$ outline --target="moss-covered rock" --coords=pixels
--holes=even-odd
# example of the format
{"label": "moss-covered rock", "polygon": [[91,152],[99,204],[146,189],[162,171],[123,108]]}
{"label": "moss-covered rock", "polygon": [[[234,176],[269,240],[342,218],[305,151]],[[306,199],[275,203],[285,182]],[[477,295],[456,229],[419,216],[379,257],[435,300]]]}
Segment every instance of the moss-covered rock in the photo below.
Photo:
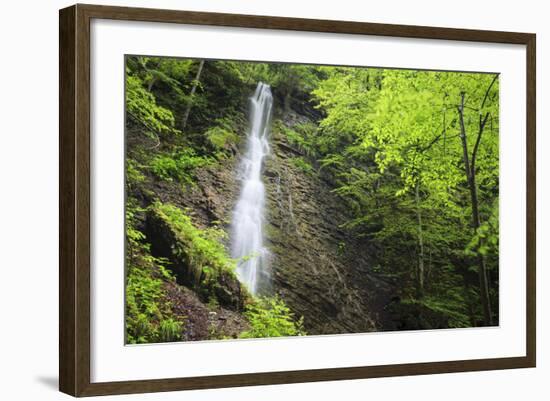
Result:
{"label": "moss-covered rock", "polygon": [[233,260],[229,258],[223,245],[219,240],[224,235],[223,231],[215,228],[205,229],[198,229],[184,211],[173,205],[156,202],[148,208],[146,222],[146,236],[151,245],[151,253],[157,257],[166,258],[169,262],[169,267],[174,274],[178,283],[193,289],[206,302],[214,298],[216,302],[223,306],[236,310],[242,309],[249,295],[246,290],[239,282],[234,271],[235,265]]}

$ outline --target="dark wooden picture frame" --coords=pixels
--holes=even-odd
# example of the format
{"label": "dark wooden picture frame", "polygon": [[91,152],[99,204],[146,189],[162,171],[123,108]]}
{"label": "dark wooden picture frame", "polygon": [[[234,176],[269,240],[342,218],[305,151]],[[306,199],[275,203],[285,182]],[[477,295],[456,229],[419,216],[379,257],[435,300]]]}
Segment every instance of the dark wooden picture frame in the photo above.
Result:
{"label": "dark wooden picture frame", "polygon": [[[84,5],[79,4],[60,10],[59,24],[60,30],[60,102],[59,106],[60,138],[60,164],[59,169],[60,191],[59,214],[60,222],[59,365],[59,387],[62,392],[75,396],[86,396],[273,384],[382,377],[532,367],[536,366],[536,319],[535,218],[536,194],[535,181],[536,61],[535,56],[536,34],[335,21],[244,15]],[[91,383],[90,376],[91,349],[90,317],[90,99],[90,23],[93,18],[116,20],[174,23],[234,27],[351,34],[512,44],[526,45],[527,98],[526,140],[527,148],[526,285],[526,356],[516,357],[323,369],[163,379]]]}

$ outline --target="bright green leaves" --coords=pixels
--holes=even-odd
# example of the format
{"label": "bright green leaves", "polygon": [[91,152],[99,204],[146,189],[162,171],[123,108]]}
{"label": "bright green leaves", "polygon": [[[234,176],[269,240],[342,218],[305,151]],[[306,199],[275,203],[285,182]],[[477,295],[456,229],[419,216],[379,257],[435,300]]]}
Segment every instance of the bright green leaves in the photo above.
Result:
{"label": "bright green leaves", "polygon": [[412,71],[388,70],[384,73],[383,85],[373,105],[368,117],[370,121],[370,130],[362,139],[362,144],[367,148],[372,148],[376,151],[375,160],[379,169],[382,173],[392,166],[399,168],[404,188],[397,193],[400,194],[413,188],[419,180],[424,182],[422,175],[424,171],[431,172],[433,179],[436,171],[441,180],[446,178],[440,175],[447,171],[442,165],[446,167],[438,148],[433,146],[445,135],[447,127],[443,126],[445,109],[443,105],[443,97],[434,92],[434,83],[437,79],[437,73]]}
{"label": "bright green leaves", "polygon": [[218,126],[211,128],[205,132],[206,137],[212,146],[217,150],[221,150],[225,149],[228,144],[235,144],[238,140],[238,136],[234,132],[230,131]]}
{"label": "bright green leaves", "polygon": [[126,105],[127,111],[131,118],[144,125],[150,135],[157,135],[160,133],[173,133],[177,132],[174,127],[174,117],[171,111],[158,105],[155,98],[143,85],[143,81],[138,77],[127,74],[126,83]]}
{"label": "bright green leaves", "polygon": [[306,156],[314,158],[318,156],[318,149],[322,138],[319,134],[318,127],[314,124],[310,122],[299,123],[290,128],[286,126],[279,120],[275,122],[276,129],[282,132],[286,137],[290,145],[291,145],[297,150]]}
{"label": "bright green leaves", "polygon": [[165,282],[175,280],[166,267],[166,260],[153,257],[150,253],[150,246],[144,242],[146,236],[136,228],[137,222],[137,215],[141,210],[135,204],[135,200],[128,200],[126,214],[126,237],[127,243],[126,266],[127,271],[126,284],[126,326],[127,342],[131,344],[156,342],[175,341],[180,339],[185,317],[175,317],[172,311],[171,305],[166,296]]}
{"label": "bright green leaves", "polygon": [[[377,271],[398,284],[399,297],[448,316],[452,327],[465,327],[480,318],[474,264],[480,255],[487,260],[490,273],[498,267],[499,80],[490,74],[337,67],[222,61],[185,60],[154,57],[128,57],[126,82],[128,159],[126,173],[128,190],[165,221],[177,235],[177,256],[197,273],[198,282],[188,287],[199,295],[205,287],[212,302],[217,302],[216,287],[218,278],[234,275],[235,262],[226,254],[224,233],[216,228],[205,228],[194,224],[188,212],[176,206],[153,201],[162,197],[154,184],[163,181],[161,187],[185,191],[201,176],[199,169],[207,167],[212,174],[231,166],[241,140],[245,136],[247,99],[259,80],[270,83],[275,101],[273,141],[284,148],[293,173],[323,179],[349,208],[349,220],[342,225],[369,244]],[[132,342],[165,341],[176,338],[184,323],[170,314],[163,283],[171,277],[164,260],[153,258],[147,249],[139,221],[129,215],[127,228],[129,268],[128,281],[129,337]],[[245,311],[251,327],[241,337],[266,337],[304,334],[301,325],[281,299],[254,300]],[[463,118],[469,156],[476,159],[472,170],[476,177],[481,227],[472,231],[472,207],[463,158],[458,107],[463,94],[464,98]],[[415,280],[421,265],[425,275],[424,292],[415,292]],[[497,289],[498,277],[493,274],[491,286]],[[146,213],[129,208],[133,210],[143,218]],[[205,67],[197,80],[199,66]]]}
{"label": "bright green leaves", "polygon": [[[126,285],[126,317],[127,339],[128,343],[143,343],[173,341],[181,339],[181,331],[184,324],[182,320],[176,320],[170,308],[170,304],[166,302],[166,295],[164,287],[164,281],[156,275],[154,264],[158,262],[144,252],[136,264],[129,264]],[[170,334],[165,332],[170,326]]]}
{"label": "bright green leaves", "polygon": [[291,164],[292,162],[293,166],[305,173],[307,174],[311,174],[315,171],[312,165],[302,157],[295,157],[291,159]]}
{"label": "bright green leaves", "polygon": [[365,114],[369,109],[369,105],[375,92],[368,89],[372,86],[368,83],[379,73],[370,69],[332,68],[325,67],[329,78],[320,82],[318,88],[312,92],[320,107],[328,114],[319,124],[323,134],[318,145],[321,152],[327,154],[336,152],[343,146],[348,146],[355,142],[357,138],[366,133],[369,127]]}
{"label": "bright green leaves", "polygon": [[152,159],[150,163],[150,167],[153,174],[162,180],[169,181],[176,180],[188,184],[194,184],[194,174],[196,169],[206,166],[211,162],[209,158],[204,156],[198,156],[194,150],[190,149],[185,149],[169,154],[159,154]]}
{"label": "bright green leaves", "polygon": [[241,334],[240,338],[261,338],[268,337],[299,336],[306,335],[303,325],[303,319],[295,319],[295,317],[284,301],[277,297],[270,298],[266,297],[256,299],[246,307],[245,315],[251,326],[250,330],[246,331]]}
{"label": "bright green leaves", "polygon": [[[499,123],[498,76],[489,74],[380,69],[327,68],[326,77],[312,93],[325,117],[320,121],[321,140],[316,143],[321,169],[330,171],[338,185],[335,191],[347,202],[354,214],[346,226],[376,243],[381,249],[381,270],[386,274],[399,277],[405,296],[418,297],[411,289],[413,277],[425,274],[426,299],[431,309],[443,312],[451,318],[451,325],[458,328],[469,323],[465,304],[477,297],[474,291],[456,293],[470,278],[471,257],[480,254],[488,259],[492,270],[498,263],[498,221],[492,209],[498,198],[498,127]],[[465,99],[464,120],[469,158],[475,159],[473,173],[476,177],[482,226],[472,235],[472,206],[463,156],[458,108],[463,94]]]}
{"label": "bright green leaves", "polygon": [[476,255],[476,251],[485,256],[489,256],[498,257],[499,247],[499,218],[498,199],[493,206],[492,211],[488,219],[481,224],[468,244],[465,250],[468,255]]}
{"label": "bright green leaves", "polygon": [[150,207],[154,212],[168,224],[177,236],[178,241],[183,247],[181,250],[181,257],[186,259],[191,269],[197,272],[197,276],[202,276],[206,279],[219,275],[223,270],[233,274],[235,267],[235,261],[229,257],[225,248],[221,241],[226,238],[226,233],[222,230],[214,227],[203,229],[199,229],[192,223],[191,219],[184,211],[173,205],[156,202]]}
{"label": "bright green leaves", "polygon": [[233,149],[233,147],[237,145],[239,141],[238,128],[235,121],[227,117],[225,118],[220,118],[216,119],[215,123],[216,124],[206,130],[205,135],[209,146],[215,153],[217,158],[220,159],[226,156],[228,152]]}
{"label": "bright green leaves", "polygon": [[140,170],[138,165],[136,161],[132,159],[126,159],[126,182],[129,187],[132,188],[136,186],[145,181],[145,177]]}

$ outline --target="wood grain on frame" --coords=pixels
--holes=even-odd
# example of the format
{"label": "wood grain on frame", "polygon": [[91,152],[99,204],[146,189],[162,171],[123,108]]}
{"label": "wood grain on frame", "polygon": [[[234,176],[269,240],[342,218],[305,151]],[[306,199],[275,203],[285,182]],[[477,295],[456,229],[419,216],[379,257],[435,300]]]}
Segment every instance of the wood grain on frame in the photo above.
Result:
{"label": "wood grain on frame", "polygon": [[[535,34],[336,21],[228,14],[87,5],[76,5],[60,10],[59,18],[60,34],[60,87],[59,116],[60,120],[59,223],[60,280],[59,295],[59,387],[62,392],[75,396],[84,396],[212,388],[367,378],[532,367],[536,365],[536,275],[535,260],[536,240],[535,236],[536,204],[535,174],[536,118],[536,39]],[[520,44],[527,47],[527,138],[527,252],[526,267],[527,291],[526,356],[521,357],[357,367],[195,377],[96,383],[90,383],[90,86],[90,22],[91,18],[252,28],[256,28],[432,39]]]}

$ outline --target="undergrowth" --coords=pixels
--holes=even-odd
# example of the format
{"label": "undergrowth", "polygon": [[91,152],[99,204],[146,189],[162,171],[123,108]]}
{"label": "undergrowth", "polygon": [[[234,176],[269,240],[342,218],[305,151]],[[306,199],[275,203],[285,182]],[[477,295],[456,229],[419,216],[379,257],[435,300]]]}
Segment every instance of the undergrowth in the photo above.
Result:
{"label": "undergrowth", "polygon": [[251,326],[250,330],[241,333],[240,338],[256,338],[271,337],[294,336],[301,336],[306,335],[303,325],[303,318],[297,319],[288,306],[279,297],[258,297],[247,306],[244,314]]}
{"label": "undergrowth", "polygon": [[126,323],[127,343],[132,344],[158,342],[180,341],[185,317],[181,316],[177,317],[172,312],[171,304],[167,299],[164,285],[167,280],[175,280],[166,266],[167,260],[153,257],[150,253],[150,246],[144,242],[144,234],[135,228],[135,213],[140,210],[129,200],[126,215],[126,235],[128,247],[126,261],[127,272],[126,281]]}

